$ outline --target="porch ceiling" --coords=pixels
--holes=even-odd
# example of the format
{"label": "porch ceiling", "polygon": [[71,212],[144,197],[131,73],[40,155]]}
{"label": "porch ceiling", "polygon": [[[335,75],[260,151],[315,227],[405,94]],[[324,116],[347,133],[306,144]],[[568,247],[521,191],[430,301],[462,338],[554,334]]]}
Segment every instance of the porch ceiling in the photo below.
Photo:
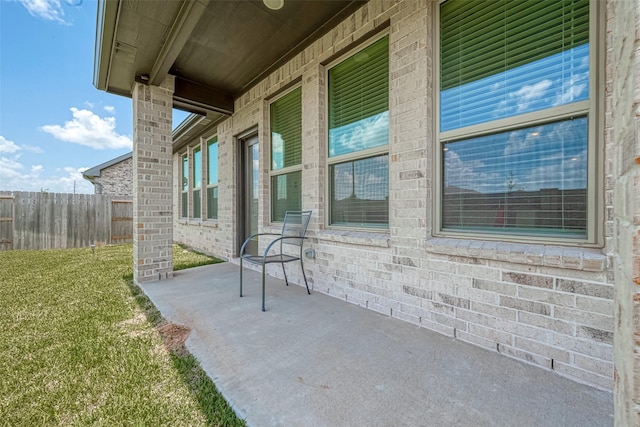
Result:
{"label": "porch ceiling", "polygon": [[159,85],[169,73],[176,77],[173,107],[208,116],[211,120],[233,113],[233,100],[238,96],[362,5],[363,0],[304,1],[285,0],[283,9],[269,10],[261,0],[227,1],[206,0],[184,1],[163,0],[149,1],[123,0],[100,0],[98,6],[97,36],[94,69],[94,85],[100,90],[131,97],[134,80]]}

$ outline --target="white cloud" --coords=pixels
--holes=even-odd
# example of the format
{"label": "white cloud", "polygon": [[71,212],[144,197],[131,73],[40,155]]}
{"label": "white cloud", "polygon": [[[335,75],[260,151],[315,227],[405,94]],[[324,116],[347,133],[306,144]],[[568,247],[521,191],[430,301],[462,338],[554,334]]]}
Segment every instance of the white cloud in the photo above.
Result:
{"label": "white cloud", "polygon": [[555,106],[567,104],[573,102],[575,100],[584,98],[583,94],[588,88],[588,72],[578,75],[572,76],[567,83],[563,84],[561,87],[564,91],[558,94],[554,102]]}
{"label": "white cloud", "polygon": [[354,152],[386,144],[388,143],[389,115],[388,111],[362,119],[356,122],[352,123],[336,128],[330,130],[330,138],[331,142],[329,151],[331,156]]}
{"label": "white cloud", "polygon": [[23,150],[28,151],[37,154],[43,154],[44,152],[41,147],[26,145],[22,145],[20,146]]}
{"label": "white cloud", "polygon": [[114,114],[115,112],[115,107],[113,106],[104,106],[104,110],[111,114]]}
{"label": "white cloud", "polygon": [[0,135],[0,153],[15,154],[16,158],[20,156],[19,152],[23,150],[38,154],[42,154],[44,151],[39,147],[35,146],[23,145],[19,145],[11,141]]}
{"label": "white cloud", "polygon": [[62,23],[66,23],[64,17],[64,12],[62,8],[60,0],[19,0],[20,2],[32,16],[39,17],[46,20]]}
{"label": "white cloud", "polygon": [[531,85],[525,85],[523,86],[512,94],[509,95],[517,98],[518,111],[520,112],[527,111],[531,102],[542,98],[545,96],[546,92],[553,84],[551,80],[546,79]]}
{"label": "white cloud", "polygon": [[50,176],[45,177],[45,168],[41,164],[27,166],[19,161],[23,151],[29,151],[40,154],[42,150],[38,147],[23,145],[18,145],[0,135],[0,153],[6,154],[0,157],[0,190],[11,191],[37,191],[46,190],[51,192],[68,193],[74,192],[74,187],[76,193],[93,193],[93,185],[82,177],[82,172],[89,168],[78,168],[66,167]]}
{"label": "white cloud", "polygon": [[14,153],[21,150],[21,147],[20,147],[12,141],[8,140],[4,137],[0,135],[0,153]]}
{"label": "white cloud", "polygon": [[5,182],[9,179],[15,178],[21,175],[21,170],[24,168],[22,164],[6,157],[0,157],[0,181]]}
{"label": "white cloud", "polygon": [[[582,118],[513,131],[508,134],[508,139],[501,141],[506,135],[498,135],[475,142],[482,145],[485,151],[471,150],[469,144],[461,143],[449,144],[445,153],[445,186],[450,187],[449,191],[456,191],[453,187],[485,193],[504,192],[505,188],[515,191],[537,191],[547,188],[570,189],[585,189],[587,176],[586,119]],[[456,147],[460,147],[460,156],[456,151]]]}
{"label": "white cloud", "polygon": [[505,144],[504,155],[507,156],[522,153],[534,149],[536,144],[540,141],[539,135],[543,131],[544,127],[540,126],[539,127],[513,131],[509,133],[509,138]]}
{"label": "white cloud", "polygon": [[449,191],[453,191],[451,187],[456,187],[463,191],[465,190],[486,193],[504,191],[505,183],[505,177],[497,171],[487,171],[485,163],[477,159],[463,160],[451,147],[445,153],[445,186],[450,187]]}
{"label": "white cloud", "polygon": [[28,168],[15,160],[4,157],[0,157],[0,190],[13,191],[40,191],[44,190],[55,193],[79,193],[90,194],[94,192],[93,185],[82,177],[82,173],[89,168],[84,167],[80,168],[66,167],[52,175],[47,177],[43,176],[46,171],[42,165],[33,165]]}
{"label": "white cloud", "polygon": [[575,189],[585,189],[587,185],[587,150],[586,149],[574,156],[566,156],[556,155],[542,161],[551,160],[555,162],[534,168],[529,171],[524,181],[535,184],[533,189],[525,188],[528,190],[537,190],[542,188]]}
{"label": "white cloud", "polygon": [[72,107],[71,110],[73,116],[73,120],[65,122],[64,126],[56,125],[48,125],[41,127],[45,132],[49,133],[61,141],[68,142],[90,147],[98,150],[105,149],[113,149],[132,148],[132,141],[130,137],[118,134],[115,130],[116,124],[115,117],[108,117],[102,118],[88,110]]}

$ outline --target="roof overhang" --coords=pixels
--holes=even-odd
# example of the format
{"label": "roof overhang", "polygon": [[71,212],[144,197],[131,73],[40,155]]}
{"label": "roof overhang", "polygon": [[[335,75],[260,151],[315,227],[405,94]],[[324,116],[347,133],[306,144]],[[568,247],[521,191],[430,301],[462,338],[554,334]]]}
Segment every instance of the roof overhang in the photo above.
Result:
{"label": "roof overhang", "polygon": [[363,0],[298,1],[285,0],[283,9],[271,10],[260,0],[228,1],[204,0],[165,0],[147,1],[125,0],[99,0],[98,8],[94,71],[94,85],[101,90],[131,98],[135,81],[158,86],[169,74],[175,77],[174,107],[205,116],[213,122],[233,113],[235,99],[332,28],[363,4]]}
{"label": "roof overhang", "polygon": [[190,114],[180,125],[173,130],[172,135],[173,147],[172,151],[175,153],[179,151],[188,144],[200,137],[207,137],[212,136],[215,127],[221,119],[212,119],[208,117],[196,114]]}

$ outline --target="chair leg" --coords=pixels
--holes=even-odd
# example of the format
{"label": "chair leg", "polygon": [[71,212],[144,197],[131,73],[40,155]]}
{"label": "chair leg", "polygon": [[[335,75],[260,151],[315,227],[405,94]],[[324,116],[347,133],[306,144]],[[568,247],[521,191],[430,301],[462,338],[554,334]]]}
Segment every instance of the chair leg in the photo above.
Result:
{"label": "chair leg", "polygon": [[262,310],[263,312],[266,311],[265,308],[265,263],[263,263],[262,266]]}
{"label": "chair leg", "polygon": [[240,297],[244,296],[243,295],[242,293],[243,275],[243,261],[241,257],[240,259]]}
{"label": "chair leg", "polygon": [[282,267],[285,280],[286,286],[289,286],[288,281],[288,280],[285,269],[284,263],[281,263],[281,265]]}
{"label": "chair leg", "polygon": [[301,268],[302,272],[306,287],[308,293],[310,296],[310,291],[308,285],[306,275],[304,269],[303,261],[302,260],[302,256],[300,259]]}

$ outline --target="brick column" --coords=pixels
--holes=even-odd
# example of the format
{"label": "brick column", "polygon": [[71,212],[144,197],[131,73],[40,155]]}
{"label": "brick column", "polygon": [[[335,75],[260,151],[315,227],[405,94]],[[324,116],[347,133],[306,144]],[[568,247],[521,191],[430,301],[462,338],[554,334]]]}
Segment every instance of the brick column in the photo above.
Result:
{"label": "brick column", "polygon": [[134,246],[133,250],[134,266],[134,279],[136,283],[169,278],[173,276],[172,249],[173,240],[172,183],[173,178],[172,163],[172,96],[174,88],[173,77],[169,77],[159,86],[150,86],[136,82],[133,92],[133,174]]}
{"label": "brick column", "polygon": [[615,426],[640,426],[640,135],[638,131],[640,127],[640,72],[638,64],[640,57],[640,47],[638,37],[640,33],[640,0],[630,1],[607,1],[607,38],[611,43],[607,50],[607,76],[611,76],[606,85],[607,91],[611,93],[611,111],[606,112],[612,123],[608,131],[614,147],[612,173],[615,183],[613,219],[614,219],[615,305],[614,346],[614,382]]}
{"label": "brick column", "polygon": [[329,173],[326,167],[326,159],[325,130],[323,124],[323,120],[325,104],[325,68],[318,65],[310,68],[302,74],[303,85],[302,94],[302,210],[314,210],[311,220],[310,230],[318,230],[324,228],[325,218],[325,208],[326,204],[324,199],[325,174]]}

